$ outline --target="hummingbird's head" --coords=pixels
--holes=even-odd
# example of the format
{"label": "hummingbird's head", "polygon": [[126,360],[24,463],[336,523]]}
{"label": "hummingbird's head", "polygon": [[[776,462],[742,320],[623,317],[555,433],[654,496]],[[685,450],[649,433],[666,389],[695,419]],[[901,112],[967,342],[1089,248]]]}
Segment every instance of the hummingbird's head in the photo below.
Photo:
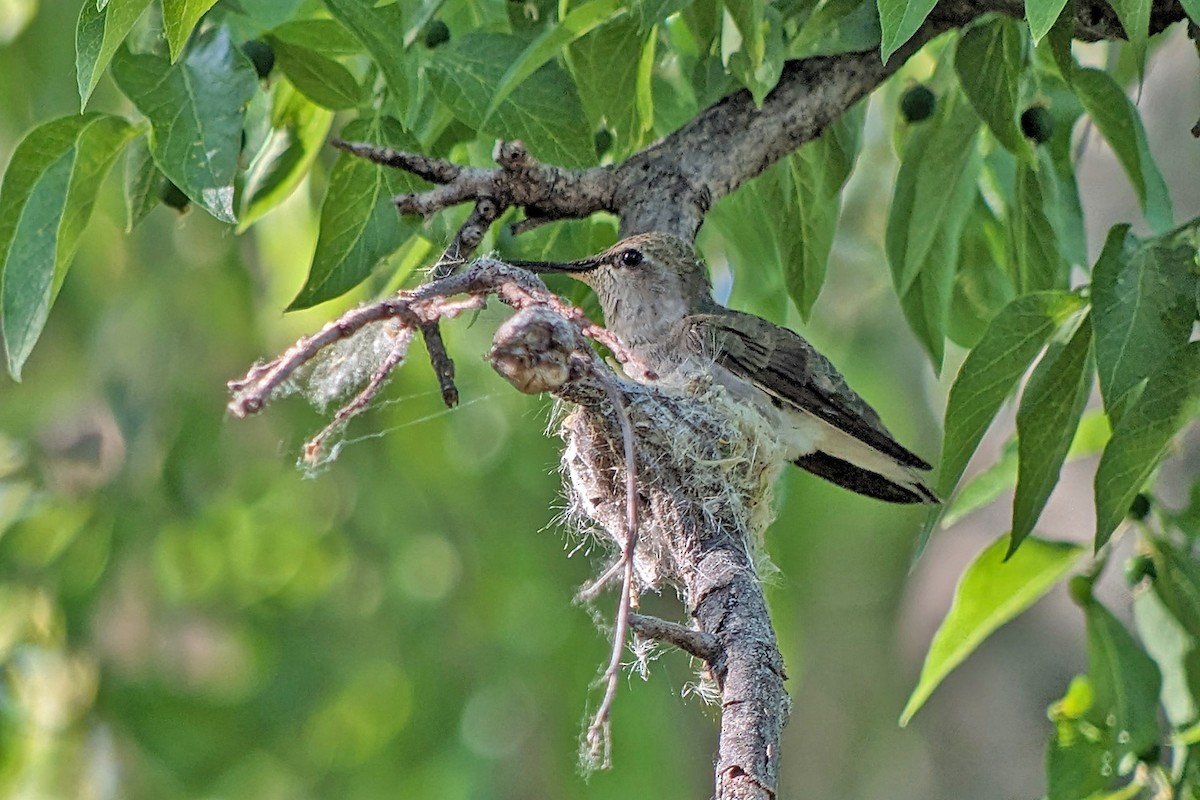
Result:
{"label": "hummingbird's head", "polygon": [[567,273],[591,286],[595,291],[604,310],[606,325],[627,336],[634,329],[647,330],[674,323],[688,314],[707,309],[711,302],[711,289],[703,263],[697,258],[691,244],[671,234],[653,232],[635,235],[622,240],[598,254],[572,262],[536,262],[514,261],[510,263],[541,273]]}

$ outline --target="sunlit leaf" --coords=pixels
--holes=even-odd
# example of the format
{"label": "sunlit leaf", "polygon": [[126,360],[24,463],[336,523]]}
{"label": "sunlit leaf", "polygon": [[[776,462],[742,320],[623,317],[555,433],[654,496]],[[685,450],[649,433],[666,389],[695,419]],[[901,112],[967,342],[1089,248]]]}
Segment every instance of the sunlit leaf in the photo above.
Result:
{"label": "sunlit leaf", "polygon": [[23,366],[40,335],[89,219],[99,186],[123,148],[137,132],[124,118],[96,113],[54,119],[31,130],[17,146],[6,169],[0,191],[0,318],[3,332],[9,373],[18,380]]}
{"label": "sunlit leaf", "polygon": [[81,9],[76,32],[76,66],[78,87],[82,109],[86,107],[89,98],[116,51],[148,5],[151,0],[110,0],[100,8],[97,3],[85,0]]}
{"label": "sunlit leaf", "polygon": [[965,570],[956,590],[953,603],[932,641],[917,684],[900,718],[900,724],[905,726],[941,681],[995,630],[1021,613],[1044,595],[1079,561],[1084,549],[1075,544],[1027,538],[1023,547],[1006,561],[1007,537],[1001,537],[984,550]]}
{"label": "sunlit leaf", "polygon": [[191,34],[202,16],[215,4],[217,0],[162,0],[163,12],[163,29],[169,45],[171,63],[178,61]]}
{"label": "sunlit leaf", "polygon": [[228,31],[223,27],[207,31],[190,47],[185,58],[173,66],[157,56],[119,51],[113,61],[113,74],[120,88],[149,120],[152,128],[151,149],[158,168],[186,194],[220,221],[235,222],[233,199],[243,125],[244,105],[258,89],[258,77],[249,62],[232,44]]}
{"label": "sunlit leaf", "polygon": [[1083,300],[1076,295],[1065,292],[1040,292],[1019,297],[998,314],[979,343],[971,352],[962,366],[949,395],[945,420],[945,430],[938,490],[943,497],[950,494],[995,415],[1033,359],[1053,334],[1069,317],[1083,306]]}
{"label": "sunlit leaf", "polygon": [[1019,473],[1013,507],[1010,555],[1032,530],[1058,480],[1062,466],[1071,445],[1092,385],[1092,325],[1089,317],[1085,317],[1067,343],[1060,348],[1050,348],[1033,371],[1022,395],[1016,419],[1019,442]]}

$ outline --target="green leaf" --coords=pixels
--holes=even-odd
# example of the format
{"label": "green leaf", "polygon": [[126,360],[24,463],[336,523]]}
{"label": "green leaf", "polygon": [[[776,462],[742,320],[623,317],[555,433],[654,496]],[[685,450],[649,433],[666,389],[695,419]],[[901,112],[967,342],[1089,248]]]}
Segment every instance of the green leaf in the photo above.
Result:
{"label": "green leaf", "polygon": [[269,35],[277,40],[318,52],[330,58],[360,55],[363,50],[363,45],[347,28],[335,19],[304,19],[286,22],[270,31]]}
{"label": "green leaf", "polygon": [[568,64],[589,122],[594,129],[604,124],[615,137],[617,152],[631,153],[641,142],[643,127],[638,107],[639,85],[639,59],[630,58],[631,42],[640,41],[637,24],[632,18],[622,18],[605,24],[570,45],[568,52]]}
{"label": "green leaf", "polygon": [[[997,461],[971,478],[954,497],[941,519],[941,527],[947,529],[972,512],[993,502],[1005,491],[1015,486],[1018,476],[1018,440],[1014,435],[1005,444]],[[1066,456],[1067,462],[1101,452],[1111,435],[1108,419],[1101,410],[1097,409],[1083,415],[1076,429]]]}
{"label": "green leaf", "polygon": [[999,141],[1011,152],[1027,161],[1032,159],[1033,153],[1017,122],[1021,83],[1026,64],[1026,37],[1018,22],[1010,17],[996,16],[968,28],[962,35],[954,51],[954,64],[962,89],[976,111]]}
{"label": "green leaf", "polygon": [[178,61],[191,34],[202,16],[215,4],[217,0],[162,0],[164,33],[168,41],[171,63]]}
{"label": "green leaf", "polygon": [[941,519],[941,528],[949,528],[971,513],[995,501],[1001,494],[1015,486],[1018,474],[1018,442],[1015,436],[1006,441],[999,457],[995,463],[973,476],[956,494]]}
{"label": "green leaf", "polygon": [[763,50],[761,58],[747,48],[758,44],[748,44],[734,18],[726,14],[722,30],[722,60],[730,74],[749,90],[757,106],[761,105],[766,96],[778,83],[786,56],[782,20],[776,8],[764,8],[763,21],[758,26]]}
{"label": "green leaf", "polygon": [[76,31],[76,67],[78,88],[81,102],[81,110],[85,108],[93,91],[116,51],[151,0],[109,0],[105,5],[85,0],[80,13]]}
{"label": "green leaf", "polygon": [[950,609],[934,637],[924,663],[919,680],[900,718],[900,725],[906,725],[940,682],[995,630],[1021,613],[1044,595],[1079,561],[1084,549],[1074,544],[1029,538],[1021,549],[1005,561],[1006,537],[1001,537],[982,552],[964,571]]}
{"label": "green leaf", "polygon": [[638,23],[640,30],[644,32],[674,14],[685,10],[694,0],[634,0],[631,5],[631,11]]}
{"label": "green leaf", "polygon": [[164,177],[153,161],[146,137],[138,137],[127,149],[126,154],[124,183],[127,218],[126,232],[129,232],[160,203],[160,191]]}
{"label": "green leaf", "polygon": [[[1134,593],[1133,608],[1136,627],[1148,654],[1154,659],[1162,675],[1162,704],[1172,725],[1179,729],[1196,720],[1198,708],[1189,683],[1186,659],[1194,649],[1197,641],[1194,634],[1185,629],[1164,603],[1157,591],[1139,590]],[[1157,589],[1158,577],[1154,581]],[[1194,591],[1200,587],[1193,585]]]}
{"label": "green leaf", "polygon": [[795,196],[796,219],[786,227],[795,241],[783,266],[789,294],[803,318],[807,320],[824,283],[827,264],[839,216],[842,189],[852,170],[860,148],[862,128],[865,118],[865,104],[858,104],[825,131],[819,138],[804,145],[788,159]]}
{"label": "green leaf", "polygon": [[788,58],[804,58],[820,55],[836,55],[849,52],[859,52],[874,49],[880,45],[881,35],[878,9],[874,0],[826,0],[817,7],[804,23],[797,35],[788,40]]}
{"label": "green leaf", "polygon": [[[307,281],[287,310],[307,308],[343,294],[366,279],[378,263],[398,249],[417,230],[417,222],[399,217],[392,202],[392,196],[418,189],[418,180],[407,174],[342,152],[331,171],[328,189],[322,204],[318,239]],[[365,141],[402,150],[414,150],[418,145],[396,120],[386,117],[355,120],[342,131],[342,138],[354,141]]]}
{"label": "green leaf", "polygon": [[1067,0],[1025,0],[1025,14],[1034,44],[1038,44],[1041,40],[1050,30],[1066,5]]}
{"label": "green leaf", "polygon": [[[893,223],[905,225],[903,257],[893,268],[897,290],[901,295],[909,289],[924,265],[935,240],[941,233],[957,240],[970,210],[980,163],[976,146],[980,121],[959,93],[947,91],[940,100],[936,116],[915,130],[906,148],[897,181],[896,197],[889,220],[889,237]],[[911,192],[911,199],[901,205],[902,215],[898,215],[896,205],[901,198],[901,183]]]}
{"label": "green leaf", "polygon": [[392,106],[402,110],[410,100],[408,68],[405,49],[401,45],[405,36],[405,26],[402,17],[404,3],[395,3],[376,8],[373,0],[325,0],[325,5],[334,18],[344,25],[365,47],[382,72],[392,98]]}
{"label": "green leaf", "polygon": [[658,32],[656,27],[650,30],[642,46],[638,65],[635,96],[637,114],[639,122],[639,132],[643,134],[654,129],[655,121],[655,108],[653,98],[653,85],[656,47]]}
{"label": "green leaf", "polygon": [[[736,30],[738,42],[730,49],[742,52],[747,56],[751,70],[756,70],[762,66],[766,55],[765,21],[766,5],[765,0],[724,0],[725,11]],[[726,47],[724,33],[722,47]]]}
{"label": "green leaf", "polygon": [[1097,69],[1075,69],[1071,81],[1077,95],[1098,129],[1113,149],[1134,187],[1147,223],[1158,233],[1172,226],[1173,213],[1170,199],[1165,182],[1150,152],[1139,113],[1112,77],[1107,72]]}
{"label": "green leaf", "polygon": [[1153,590],[1190,636],[1200,639],[1200,563],[1188,552],[1181,550],[1165,539],[1155,538],[1151,543],[1151,553],[1156,572]]}
{"label": "green leaf", "polygon": [[1047,753],[1047,791],[1046,800],[1104,800],[1095,794],[1110,786],[1113,771],[1112,756],[1104,742],[1088,736],[1079,724],[1060,726],[1070,732],[1065,736],[1061,730],[1051,737]]}
{"label": "green leaf", "polygon": [[935,117],[911,131],[897,178],[886,234],[885,248],[906,320],[931,355],[936,369],[941,369],[948,316],[965,223],[971,214],[981,160],[976,144],[980,122],[963,96],[956,92],[947,92],[940,102]]}
{"label": "green leaf", "polygon": [[1195,311],[1192,298],[1197,277],[1191,272],[1197,250],[1185,242],[1174,245],[1169,241],[1148,240],[1140,243],[1128,231],[1128,224],[1111,228],[1102,252],[1093,269],[1092,299],[1096,332],[1096,355],[1101,390],[1108,414],[1118,420],[1121,409],[1145,380],[1172,368],[1190,338]]}
{"label": "green leaf", "polygon": [[6,169],[0,191],[0,313],[9,373],[19,381],[22,367],[40,335],[90,217],[98,188],[122,149],[137,132],[124,118],[96,113],[54,119],[31,130],[17,146]]}
{"label": "green leaf", "polygon": [[432,84],[440,100],[446,104],[460,121],[488,135],[509,139],[521,139],[539,159],[568,167],[578,167],[595,163],[592,131],[588,128],[578,95],[568,76],[556,64],[548,63],[523,82],[491,114],[487,113],[491,96],[503,74],[504,64],[511,63],[523,50],[522,40],[505,34],[473,32],[457,38],[433,51],[429,67]]}
{"label": "green leaf", "polygon": [[[1087,260],[1087,249],[1079,191],[1075,177],[1073,160],[1069,153],[1064,153],[1061,161],[1057,155],[1050,155],[1046,149],[1038,148],[1039,167],[1037,173],[1041,198],[1041,210],[1053,230],[1053,238],[1057,242],[1061,258],[1068,265],[1084,265]],[[1057,106],[1052,112],[1058,127],[1065,132],[1064,149],[1069,149],[1070,133],[1076,117],[1062,114]],[[1050,144],[1052,148],[1057,148],[1058,141],[1057,134]]]}
{"label": "green leaf", "polygon": [[268,36],[268,40],[274,49],[278,66],[298,90],[316,104],[330,110],[342,110],[355,107],[362,94],[361,87],[348,69],[338,62],[315,51]]}
{"label": "green leaf", "polygon": [[332,112],[315,105],[285,82],[275,84],[270,132],[253,156],[246,170],[244,187],[240,195],[241,211],[238,230],[243,231],[257,219],[284,201],[302,182],[323,145],[333,119]]}
{"label": "green leaf", "polygon": [[1126,753],[1141,755],[1158,743],[1159,735],[1157,711],[1161,680],[1158,668],[1120,621],[1098,602],[1092,601],[1085,606],[1088,647],[1089,676],[1093,689],[1095,701],[1088,717],[1098,725],[1114,732],[1113,746],[1117,753],[1116,762]]}
{"label": "green leaf", "polygon": [[1041,185],[1038,175],[1028,164],[1020,163],[1017,167],[1013,205],[1011,211],[1013,260],[1015,264],[1018,291],[1027,292],[1048,289],[1066,289],[1070,270],[1061,254],[1056,232],[1045,213]]}
{"label": "green leaf", "polygon": [[881,57],[885,64],[890,56],[913,36],[936,4],[936,0],[877,0],[881,30]]}
{"label": "green leaf", "polygon": [[1013,518],[1009,556],[1013,553],[1033,528],[1059,478],[1060,472],[1089,396],[1092,382],[1092,327],[1090,318],[1085,316],[1068,342],[1060,348],[1051,348],[1034,369],[1023,393],[1016,418],[1019,446],[1018,480],[1013,505]]}
{"label": "green leaf", "polygon": [[266,27],[277,26],[296,15],[302,5],[311,4],[303,0],[234,0],[233,5],[256,22],[260,26]]}
{"label": "green leaf", "polygon": [[1017,295],[1009,272],[1008,223],[999,219],[978,193],[973,208],[961,234],[959,255],[947,322],[947,336],[958,345],[970,349],[978,343],[994,316]]}
{"label": "green leaf", "polygon": [[1108,4],[1113,8],[1126,34],[1136,62],[1139,77],[1143,76],[1145,63],[1147,41],[1149,36],[1149,28],[1152,0],[1108,0]]}
{"label": "green leaf", "polygon": [[[498,83],[485,113],[486,118],[497,110],[502,102],[508,98],[513,90],[540,68],[558,55],[564,47],[582,37],[601,25],[624,13],[624,9],[618,0],[590,0],[572,8],[568,14],[544,30],[542,34],[532,41],[516,59],[512,61]],[[624,56],[628,60],[628,51]]]}
{"label": "green leaf", "polygon": [[1181,0],[1180,4],[1183,8],[1193,24],[1200,26],[1200,0]]}
{"label": "green leaf", "polygon": [[938,493],[943,496],[949,496],[1000,406],[1048,340],[1063,323],[1083,306],[1083,300],[1076,295],[1065,292],[1040,292],[1019,297],[1003,309],[992,322],[980,343],[968,355],[951,389],[947,406]]}
{"label": "green leaf", "polygon": [[1097,516],[1095,546],[1097,550],[1104,545],[1126,514],[1133,500],[1165,455],[1172,440],[1192,412],[1200,392],[1200,343],[1193,342],[1176,357],[1174,362],[1150,378],[1141,394],[1114,425],[1113,434],[1100,460],[1094,482]]}
{"label": "green leaf", "polygon": [[158,168],[186,194],[220,221],[235,222],[233,181],[237,172],[245,105],[258,89],[257,75],[247,59],[233,46],[228,32],[224,27],[207,31],[197,39],[183,60],[173,66],[157,56],[119,51],[113,62],[113,74],[120,88],[149,120],[152,128],[151,149]]}

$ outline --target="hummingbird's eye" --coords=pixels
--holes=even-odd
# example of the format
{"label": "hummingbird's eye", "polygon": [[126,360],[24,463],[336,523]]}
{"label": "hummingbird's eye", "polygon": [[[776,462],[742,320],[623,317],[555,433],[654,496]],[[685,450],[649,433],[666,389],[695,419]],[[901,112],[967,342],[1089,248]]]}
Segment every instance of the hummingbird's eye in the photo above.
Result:
{"label": "hummingbird's eye", "polygon": [[635,267],[641,264],[644,260],[644,256],[639,250],[631,248],[623,251],[620,255],[620,261],[623,266],[628,267]]}

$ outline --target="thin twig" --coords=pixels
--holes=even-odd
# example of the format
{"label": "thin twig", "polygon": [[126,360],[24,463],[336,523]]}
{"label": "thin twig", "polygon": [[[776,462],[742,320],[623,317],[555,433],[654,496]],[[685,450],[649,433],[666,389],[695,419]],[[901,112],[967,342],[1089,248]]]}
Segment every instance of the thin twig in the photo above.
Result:
{"label": "thin twig", "polygon": [[420,327],[425,343],[430,362],[438,381],[444,404],[450,409],[459,403],[459,394],[454,381],[455,370],[453,361],[447,353],[438,322],[433,321],[424,323]]}
{"label": "thin twig", "polygon": [[596,373],[606,390],[619,422],[623,439],[626,468],[626,534],[620,562],[623,566],[622,584],[614,623],[612,652],[604,677],[606,684],[605,693],[586,735],[590,756],[595,761],[602,752],[601,767],[607,770],[611,765],[610,715],[618,688],[621,660],[634,597],[634,562],[638,533],[636,447],[631,423],[620,392],[609,376]]}
{"label": "thin twig", "polygon": [[716,660],[720,653],[720,646],[718,638],[711,634],[693,629],[661,618],[633,613],[629,618],[630,627],[641,637],[671,644],[695,657],[710,663]]}

